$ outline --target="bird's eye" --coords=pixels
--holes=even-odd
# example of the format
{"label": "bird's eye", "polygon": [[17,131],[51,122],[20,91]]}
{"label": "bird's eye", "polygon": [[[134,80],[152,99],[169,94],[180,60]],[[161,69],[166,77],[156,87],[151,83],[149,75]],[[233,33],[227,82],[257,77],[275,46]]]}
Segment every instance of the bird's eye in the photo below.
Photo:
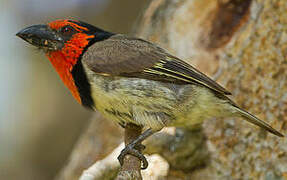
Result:
{"label": "bird's eye", "polygon": [[73,27],[69,26],[63,26],[65,27],[61,28],[60,32],[64,35],[69,35],[73,33],[75,31]]}

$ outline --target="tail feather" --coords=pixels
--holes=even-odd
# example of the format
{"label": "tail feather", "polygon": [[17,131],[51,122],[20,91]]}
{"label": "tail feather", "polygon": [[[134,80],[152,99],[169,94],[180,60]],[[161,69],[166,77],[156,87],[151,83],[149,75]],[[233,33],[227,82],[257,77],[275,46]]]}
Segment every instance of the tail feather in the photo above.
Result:
{"label": "tail feather", "polygon": [[249,122],[254,124],[270,132],[271,133],[280,137],[284,137],[284,135],[279,132],[270,126],[270,125],[263,121],[259,119],[253,115],[249,113],[244,110],[243,110],[238,107],[234,106],[237,111],[240,115],[241,116],[246,120]]}

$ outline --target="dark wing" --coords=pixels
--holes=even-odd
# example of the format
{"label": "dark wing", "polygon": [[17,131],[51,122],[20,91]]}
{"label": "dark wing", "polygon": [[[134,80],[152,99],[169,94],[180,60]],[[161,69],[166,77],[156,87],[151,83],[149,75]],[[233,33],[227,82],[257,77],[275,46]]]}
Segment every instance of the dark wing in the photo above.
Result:
{"label": "dark wing", "polygon": [[179,59],[169,54],[165,51],[157,46],[141,39],[133,38],[122,35],[116,35],[106,40],[98,42],[89,47],[82,57],[82,61],[93,71],[99,74],[113,76],[136,77],[150,79],[159,81],[183,84],[200,84],[221,94],[229,95],[230,93],[217,83],[190,65]]}

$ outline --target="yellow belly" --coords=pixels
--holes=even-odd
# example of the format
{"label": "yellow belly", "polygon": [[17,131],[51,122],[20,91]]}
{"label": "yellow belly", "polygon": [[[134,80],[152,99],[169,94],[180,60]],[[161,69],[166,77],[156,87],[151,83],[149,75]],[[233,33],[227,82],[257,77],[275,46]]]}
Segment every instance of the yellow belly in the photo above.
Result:
{"label": "yellow belly", "polygon": [[103,114],[106,118],[114,120],[121,123],[123,122],[128,123],[128,122],[152,128],[156,130],[169,125],[190,127],[196,124],[201,124],[204,119],[214,116],[224,116],[228,114],[228,106],[226,102],[218,98],[208,89],[194,85],[176,85],[149,80],[144,79],[132,78],[113,77],[98,75],[90,73],[89,77],[92,83],[92,97],[95,103],[95,108]]}

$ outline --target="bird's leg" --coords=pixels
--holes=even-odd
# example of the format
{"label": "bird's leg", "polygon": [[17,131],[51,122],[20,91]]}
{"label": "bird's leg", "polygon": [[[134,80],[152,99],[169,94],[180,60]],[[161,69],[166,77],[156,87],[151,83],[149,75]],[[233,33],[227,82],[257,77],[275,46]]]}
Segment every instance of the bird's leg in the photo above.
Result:
{"label": "bird's leg", "polygon": [[[143,149],[145,148],[143,147],[145,146],[141,145],[141,142],[150,136],[154,133],[151,128],[145,131],[134,140],[130,143],[126,145],[126,147],[122,150],[120,156],[119,154],[118,159],[121,165],[123,164],[123,160],[125,156],[125,155],[130,154],[134,156],[139,158],[143,164],[142,169],[146,169],[148,167],[148,163],[146,159],[142,153],[139,151]],[[139,150],[136,149],[141,149]]]}

